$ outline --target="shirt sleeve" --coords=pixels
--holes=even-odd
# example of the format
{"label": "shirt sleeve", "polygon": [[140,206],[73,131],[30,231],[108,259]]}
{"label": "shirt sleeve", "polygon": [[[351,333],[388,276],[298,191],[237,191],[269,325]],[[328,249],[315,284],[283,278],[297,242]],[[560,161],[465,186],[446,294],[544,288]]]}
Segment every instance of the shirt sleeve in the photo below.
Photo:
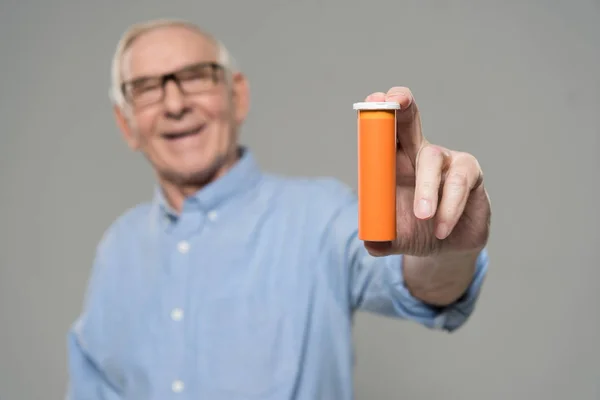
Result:
{"label": "shirt sleeve", "polygon": [[78,324],[77,322],[69,332],[67,345],[68,355],[68,368],[69,380],[65,400],[122,400],[114,387],[110,385],[87,352],[78,333]]}
{"label": "shirt sleeve", "polygon": [[488,267],[488,254],[486,248],[479,254],[473,280],[463,296],[454,303],[445,307],[438,307],[427,304],[411,295],[404,282],[402,263],[403,259],[402,254],[383,257],[374,257],[367,252],[362,241],[358,237],[358,206],[356,194],[342,184],[340,191],[342,202],[331,222],[330,230],[333,234],[337,259],[341,259],[347,277],[349,306],[353,312],[358,310],[371,312],[381,315],[414,321],[429,328],[451,332],[461,327],[473,314]]}
{"label": "shirt sleeve", "polygon": [[105,287],[106,264],[103,260],[103,253],[102,249],[108,242],[106,236],[97,249],[96,255],[87,289],[82,313],[68,332],[67,343],[68,382],[65,400],[121,400],[122,398],[117,388],[103,372],[96,360],[90,347],[88,334],[92,329],[94,334],[103,334],[97,330],[102,324],[102,315],[107,303]]}

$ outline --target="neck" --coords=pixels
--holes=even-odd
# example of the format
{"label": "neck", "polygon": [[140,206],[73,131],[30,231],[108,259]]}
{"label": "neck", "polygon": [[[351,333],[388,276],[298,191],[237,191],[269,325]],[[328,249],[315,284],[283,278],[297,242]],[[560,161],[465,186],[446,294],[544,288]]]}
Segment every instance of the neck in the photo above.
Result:
{"label": "neck", "polygon": [[179,214],[182,210],[185,199],[193,195],[221,177],[232,168],[239,159],[241,155],[241,151],[237,150],[230,153],[213,171],[209,173],[202,179],[177,182],[161,177],[157,177],[166,200],[169,205]]}

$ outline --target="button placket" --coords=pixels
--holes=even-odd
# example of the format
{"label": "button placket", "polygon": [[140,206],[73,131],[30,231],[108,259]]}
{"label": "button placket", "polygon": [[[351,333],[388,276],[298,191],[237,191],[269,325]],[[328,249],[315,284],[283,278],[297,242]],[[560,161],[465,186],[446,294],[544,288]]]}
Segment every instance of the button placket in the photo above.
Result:
{"label": "button placket", "polygon": [[166,341],[170,343],[171,358],[173,362],[171,367],[174,373],[170,381],[165,382],[175,394],[182,393],[185,388],[184,380],[186,372],[189,368],[186,364],[189,356],[184,340],[189,310],[185,310],[188,306],[187,300],[190,275],[194,242],[193,238],[202,228],[204,216],[197,212],[191,212],[182,214],[172,233],[172,240],[169,251],[171,281],[166,306],[166,313],[163,317],[166,325]]}

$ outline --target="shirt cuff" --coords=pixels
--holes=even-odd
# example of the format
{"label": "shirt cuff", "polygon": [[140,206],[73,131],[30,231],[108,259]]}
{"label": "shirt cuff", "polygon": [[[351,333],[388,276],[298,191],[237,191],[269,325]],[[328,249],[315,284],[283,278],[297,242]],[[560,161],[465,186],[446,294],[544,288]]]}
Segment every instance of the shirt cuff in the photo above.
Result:
{"label": "shirt cuff", "polygon": [[487,272],[489,260],[487,250],[483,249],[480,253],[477,259],[476,269],[473,280],[464,295],[454,303],[444,307],[438,307],[429,305],[411,295],[404,282],[403,277],[401,284],[397,285],[398,294],[404,298],[405,304],[410,305],[406,308],[413,310],[413,319],[429,328],[452,332],[463,326],[473,313]]}

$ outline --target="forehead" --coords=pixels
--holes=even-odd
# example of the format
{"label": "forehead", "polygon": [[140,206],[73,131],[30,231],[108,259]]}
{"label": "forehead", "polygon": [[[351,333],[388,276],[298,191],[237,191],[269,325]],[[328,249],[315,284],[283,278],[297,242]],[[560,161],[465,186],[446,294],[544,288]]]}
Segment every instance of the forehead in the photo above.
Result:
{"label": "forehead", "polygon": [[161,74],[175,70],[189,64],[204,61],[217,61],[217,49],[214,43],[198,32],[186,27],[176,26],[156,28],[142,34],[135,39],[123,55],[122,72],[124,81],[139,76]]}

